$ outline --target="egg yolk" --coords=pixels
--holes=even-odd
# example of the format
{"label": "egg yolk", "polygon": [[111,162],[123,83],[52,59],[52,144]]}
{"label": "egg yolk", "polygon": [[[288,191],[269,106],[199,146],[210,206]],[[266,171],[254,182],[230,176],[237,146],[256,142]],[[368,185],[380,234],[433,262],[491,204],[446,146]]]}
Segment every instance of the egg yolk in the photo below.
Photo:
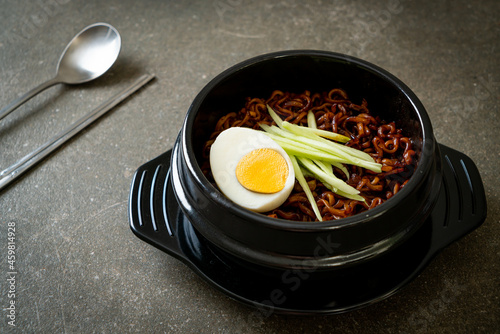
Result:
{"label": "egg yolk", "polygon": [[247,189],[254,192],[272,194],[280,191],[284,188],[288,175],[288,165],[284,157],[275,150],[267,148],[261,148],[252,151],[245,155],[238,163],[236,169],[236,176],[240,184]]}

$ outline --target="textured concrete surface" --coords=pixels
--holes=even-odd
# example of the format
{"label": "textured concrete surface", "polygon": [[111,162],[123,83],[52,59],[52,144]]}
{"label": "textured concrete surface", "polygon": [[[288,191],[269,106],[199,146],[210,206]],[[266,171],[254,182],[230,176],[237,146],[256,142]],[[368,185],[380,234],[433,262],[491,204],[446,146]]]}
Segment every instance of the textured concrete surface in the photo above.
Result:
{"label": "textured concrete surface", "polygon": [[[403,333],[500,333],[500,179],[498,175],[500,145],[498,140],[500,84],[500,2],[495,0],[473,1],[277,1],[216,0],[200,1],[99,1],[55,0],[27,1],[1,0],[0,5],[0,102],[1,106],[54,74],[58,57],[73,35],[86,25],[103,20],[115,26],[122,35],[123,47],[117,64],[100,80],[79,86],[55,86],[36,97],[0,123],[0,168],[5,168],[99,104],[144,72],[157,74],[157,79],[68,143],[0,195],[0,277],[1,333]],[[483,178],[488,204],[488,218],[482,227],[445,249],[416,280],[391,298],[364,309],[340,315],[315,317],[272,316],[255,319],[251,310],[215,291],[178,261],[136,238],[128,228],[127,201],[131,178],[137,167],[171,148],[190,103],[201,88],[223,69],[250,57],[271,51],[302,48],[338,51],[368,60],[392,72],[410,86],[428,109],[438,141],[469,155],[476,163]],[[15,262],[8,263],[9,225],[15,225]],[[10,302],[15,301],[15,327],[9,326]],[[14,264],[14,281],[9,275]]]}

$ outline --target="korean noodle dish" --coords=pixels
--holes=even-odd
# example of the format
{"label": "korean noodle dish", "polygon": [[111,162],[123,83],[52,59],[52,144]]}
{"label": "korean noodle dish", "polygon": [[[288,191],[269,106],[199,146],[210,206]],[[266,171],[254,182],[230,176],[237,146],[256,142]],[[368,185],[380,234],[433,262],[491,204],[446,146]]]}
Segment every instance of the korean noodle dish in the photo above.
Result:
{"label": "korean noodle dish", "polygon": [[293,93],[276,90],[266,97],[249,97],[243,102],[240,110],[235,110],[221,117],[217,122],[210,137],[204,146],[201,168],[204,174],[228,199],[245,208],[271,217],[296,221],[324,221],[345,218],[374,208],[393,197],[406,185],[417,165],[417,156],[410,136],[392,120],[385,120],[370,112],[369,102],[364,99],[357,104],[350,100],[346,91],[336,88],[323,92],[309,92]]}

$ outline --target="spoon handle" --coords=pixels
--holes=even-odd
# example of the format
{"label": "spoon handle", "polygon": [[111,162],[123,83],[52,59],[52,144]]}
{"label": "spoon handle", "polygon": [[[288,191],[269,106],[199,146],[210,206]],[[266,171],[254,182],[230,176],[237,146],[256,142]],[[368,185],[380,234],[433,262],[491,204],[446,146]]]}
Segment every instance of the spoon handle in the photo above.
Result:
{"label": "spoon handle", "polygon": [[39,93],[48,88],[60,82],[58,78],[56,77],[43,83],[35,87],[23,95],[19,97],[13,101],[8,105],[1,110],[0,111],[0,120],[2,119],[16,109],[21,105]]}
{"label": "spoon handle", "polygon": [[24,157],[17,162],[0,173],[0,190],[1,190],[56,149],[68,140],[115,106],[121,102],[148,82],[154,78],[154,75],[146,74],[136,80],[133,84],[117,94],[110,99],[99,106],[91,112],[78,120],[66,129],[29,154]]}

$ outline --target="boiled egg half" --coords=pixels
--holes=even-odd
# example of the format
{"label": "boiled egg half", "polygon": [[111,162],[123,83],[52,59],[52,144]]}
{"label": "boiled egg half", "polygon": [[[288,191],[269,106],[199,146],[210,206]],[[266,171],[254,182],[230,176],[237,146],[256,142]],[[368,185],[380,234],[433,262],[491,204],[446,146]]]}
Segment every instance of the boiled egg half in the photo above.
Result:
{"label": "boiled egg half", "polygon": [[210,148],[210,165],[215,182],[223,194],[231,200],[243,207],[256,212],[265,212],[275,209],[285,202],[294,187],[295,177],[292,163],[285,151],[262,131],[239,127],[232,127],[220,133]]}

